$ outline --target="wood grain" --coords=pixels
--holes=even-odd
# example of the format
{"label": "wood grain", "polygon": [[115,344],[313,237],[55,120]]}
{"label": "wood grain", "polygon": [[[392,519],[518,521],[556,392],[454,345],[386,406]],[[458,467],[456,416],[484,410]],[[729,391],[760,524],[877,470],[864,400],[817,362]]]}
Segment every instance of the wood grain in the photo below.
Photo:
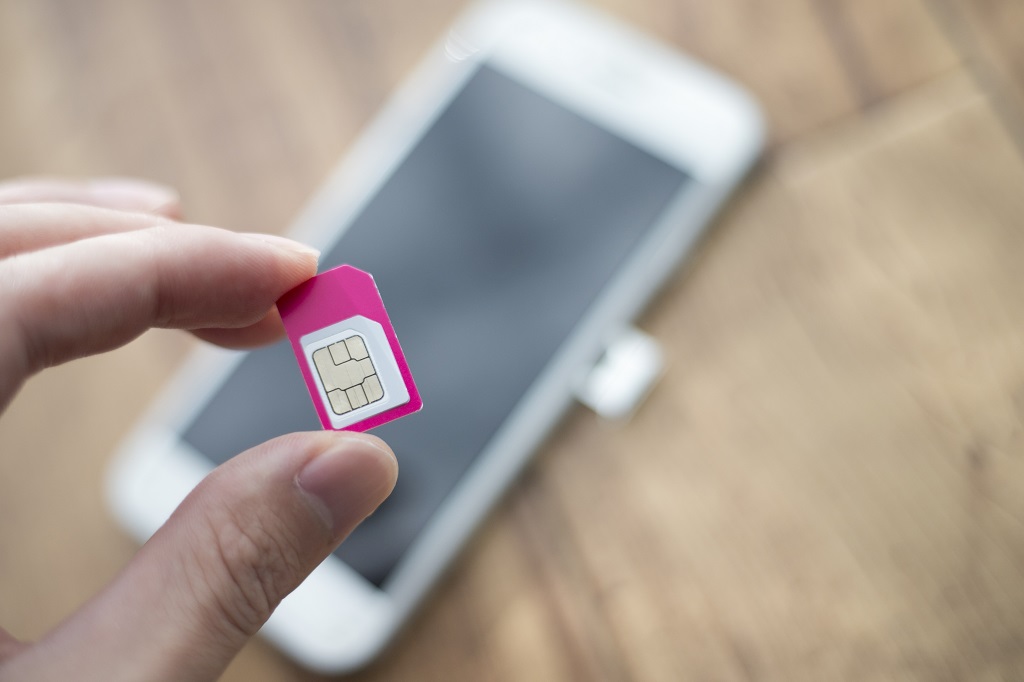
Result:
{"label": "wood grain", "polygon": [[947,33],[958,46],[975,77],[988,94],[994,106],[1020,149],[1024,150],[1024,4],[1013,0],[931,0],[936,17],[945,24]]}
{"label": "wood grain", "polygon": [[922,0],[815,0],[814,5],[836,52],[848,80],[854,89],[858,103],[864,108],[911,87],[924,83],[955,67],[960,60]]}
{"label": "wood grain", "polygon": [[[1013,0],[719,0],[600,0],[595,4],[737,77],[760,96],[770,122],[772,150],[689,267],[675,278],[641,322],[665,344],[671,370],[641,411],[627,424],[606,424],[580,409],[572,413],[392,649],[361,680],[996,680],[1024,678],[1024,293],[1019,274],[1024,257],[1024,164],[1010,105],[1024,85]],[[180,186],[190,220],[249,230],[280,231],[401,78],[463,5],[455,0],[374,0],[274,2],[0,0],[0,174],[142,175]],[[50,370],[30,381],[0,422],[0,623],[24,638],[38,637],[110,579],[135,551],[103,508],[103,475],[110,452],[192,345],[184,336],[155,332],[114,353]],[[315,680],[258,640],[228,669],[225,680]],[[78,406],[54,429],[51,404],[61,390]]]}

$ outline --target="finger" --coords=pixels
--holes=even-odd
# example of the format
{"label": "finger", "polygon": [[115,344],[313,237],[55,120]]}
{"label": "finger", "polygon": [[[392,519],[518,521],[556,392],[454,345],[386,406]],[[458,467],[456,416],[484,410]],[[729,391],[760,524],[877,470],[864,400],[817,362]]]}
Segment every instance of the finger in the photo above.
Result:
{"label": "finger", "polygon": [[[25,204],[5,207],[0,204],[0,258],[99,235],[140,230],[164,223],[165,219],[143,214],[64,204]],[[284,336],[284,329],[276,309],[272,308],[263,319],[249,327],[238,329],[220,329],[196,330],[196,336],[211,343],[231,348],[250,348],[272,342]]]}
{"label": "finger", "polygon": [[179,196],[175,190],[167,186],[147,181],[127,178],[108,177],[84,181],[73,181],[49,178],[21,178],[0,183],[0,204],[52,203],[56,202],[91,205],[125,211],[150,213],[180,220],[181,206]]}
{"label": "finger", "polygon": [[45,639],[10,663],[14,680],[20,672],[33,679],[117,679],[184,680],[214,679],[268,618],[276,607],[393,489],[398,466],[388,446],[370,435],[333,432],[288,435],[264,444],[224,464],[197,487],[109,587]]}
{"label": "finger", "polygon": [[4,205],[0,202],[0,258],[101,235],[134,231],[170,222],[168,218],[156,215],[73,204],[45,203]]}
{"label": "finger", "polygon": [[193,334],[204,341],[228,348],[237,349],[247,349],[269,344],[284,336],[285,330],[277,308],[273,307],[264,317],[254,324],[244,327],[235,329],[225,328],[210,328],[193,330]]}
{"label": "finger", "polygon": [[27,646],[19,641],[11,635],[4,629],[0,627],[0,665],[2,665],[4,660],[23,650]]}
{"label": "finger", "polygon": [[22,255],[0,261],[0,329],[0,407],[6,402],[26,377],[44,367],[122,345],[151,326],[192,329],[248,327],[265,317],[279,296],[316,273],[316,252],[289,240],[263,235],[241,235],[214,228],[182,225],[164,225],[133,232],[99,236]]}

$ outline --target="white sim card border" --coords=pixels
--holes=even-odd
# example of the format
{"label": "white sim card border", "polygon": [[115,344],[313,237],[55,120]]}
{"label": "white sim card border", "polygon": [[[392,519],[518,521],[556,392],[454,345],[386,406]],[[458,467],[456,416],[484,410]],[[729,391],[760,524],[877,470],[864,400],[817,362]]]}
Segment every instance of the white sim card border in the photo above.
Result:
{"label": "white sim card border", "polygon": [[[323,406],[333,428],[340,429],[409,402],[410,396],[382,326],[375,321],[360,315],[339,322],[300,337],[300,343]],[[340,415],[334,413],[313,359],[313,353],[322,348],[352,336],[360,336],[363,340],[380,381],[384,394],[383,398]]]}

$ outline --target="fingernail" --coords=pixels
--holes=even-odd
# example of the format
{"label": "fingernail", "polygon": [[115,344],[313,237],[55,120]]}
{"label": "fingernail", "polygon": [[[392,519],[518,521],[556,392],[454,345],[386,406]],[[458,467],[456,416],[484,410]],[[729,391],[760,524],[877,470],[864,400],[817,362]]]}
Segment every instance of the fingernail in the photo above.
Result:
{"label": "fingernail", "polygon": [[156,208],[179,202],[179,194],[173,189],[163,185],[140,180],[124,178],[105,178],[92,181],[88,186],[89,192],[106,203],[123,204],[131,208],[138,208],[142,207]]}
{"label": "fingernail", "polygon": [[243,233],[241,236],[259,241],[292,252],[314,257],[318,260],[320,255],[320,251],[302,243],[283,237],[276,235],[261,233]]}
{"label": "fingernail", "polygon": [[345,434],[335,446],[318,455],[304,466],[296,478],[299,487],[313,498],[314,505],[337,536],[346,534],[374,510],[390,493],[397,477],[397,462],[392,452],[384,446],[361,436]]}

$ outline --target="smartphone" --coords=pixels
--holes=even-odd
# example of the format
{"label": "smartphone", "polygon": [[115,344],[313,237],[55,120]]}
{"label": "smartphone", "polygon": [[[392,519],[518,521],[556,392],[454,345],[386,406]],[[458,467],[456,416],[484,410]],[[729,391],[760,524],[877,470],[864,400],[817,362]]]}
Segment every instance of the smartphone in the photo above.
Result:
{"label": "smartphone", "polygon": [[[717,74],[592,10],[553,1],[488,2],[471,7],[402,87],[300,216],[291,235],[323,249],[322,269],[347,262],[374,275],[423,397],[422,411],[374,430],[397,452],[402,474],[392,495],[275,613],[262,633],[298,661],[317,671],[336,672],[361,668],[386,646],[579,392],[589,374],[687,252],[760,153],[764,130],[758,108],[747,93]],[[205,348],[192,358],[123,446],[110,471],[109,498],[117,518],[140,539],[148,538],[195,485],[218,464],[267,438],[320,427],[291,349],[286,342],[244,354]]]}

